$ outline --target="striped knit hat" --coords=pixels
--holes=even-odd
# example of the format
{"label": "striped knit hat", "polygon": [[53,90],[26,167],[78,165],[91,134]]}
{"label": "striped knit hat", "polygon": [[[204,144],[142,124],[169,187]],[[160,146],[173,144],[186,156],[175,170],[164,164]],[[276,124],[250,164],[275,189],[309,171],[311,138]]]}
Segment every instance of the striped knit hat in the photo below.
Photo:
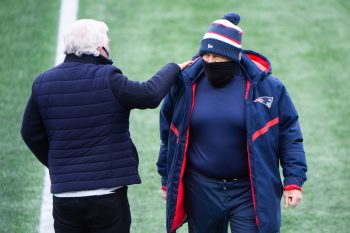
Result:
{"label": "striped knit hat", "polygon": [[206,53],[211,53],[223,56],[235,61],[239,62],[241,58],[242,47],[241,45],[243,32],[237,25],[240,20],[240,15],[233,13],[229,13],[224,15],[223,19],[215,20],[211,25],[207,33],[206,33],[201,41],[201,44],[199,52],[200,56],[202,56]]}

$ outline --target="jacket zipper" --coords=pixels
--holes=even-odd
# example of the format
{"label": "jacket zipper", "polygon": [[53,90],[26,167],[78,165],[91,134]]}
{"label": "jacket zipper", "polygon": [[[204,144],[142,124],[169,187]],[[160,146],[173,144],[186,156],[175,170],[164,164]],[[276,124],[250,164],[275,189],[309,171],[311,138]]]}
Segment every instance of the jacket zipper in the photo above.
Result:
{"label": "jacket zipper", "polygon": [[[253,177],[251,165],[251,156],[249,148],[249,144],[248,133],[247,134],[247,149],[248,161],[248,165],[250,180],[251,190],[252,194],[252,198],[255,215],[256,223],[258,227],[259,224],[259,219],[258,219],[256,203],[255,192],[253,181]],[[248,80],[247,79],[246,85],[246,89],[245,98],[246,102],[248,101],[250,88],[251,86],[251,82]],[[248,128],[247,129],[248,131]]]}
{"label": "jacket zipper", "polygon": [[248,161],[249,173],[250,177],[250,181],[252,196],[254,210],[255,214],[255,218],[257,226],[259,225],[259,220],[257,214],[256,201],[255,197],[255,193],[253,181],[251,165],[251,158],[249,150],[249,143],[247,139],[247,145]]}

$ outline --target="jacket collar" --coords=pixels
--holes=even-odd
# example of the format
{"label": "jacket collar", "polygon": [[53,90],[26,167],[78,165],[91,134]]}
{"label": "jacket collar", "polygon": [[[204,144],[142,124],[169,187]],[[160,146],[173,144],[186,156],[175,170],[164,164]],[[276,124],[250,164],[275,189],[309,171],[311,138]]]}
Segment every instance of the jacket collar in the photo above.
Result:
{"label": "jacket collar", "polygon": [[202,58],[198,56],[199,57],[195,58],[193,64],[192,64],[187,68],[184,70],[182,74],[187,78],[189,79],[191,83],[195,82],[203,73],[203,60]]}
{"label": "jacket collar", "polygon": [[96,56],[83,54],[82,56],[78,56],[74,54],[67,54],[64,60],[64,63],[70,62],[85,63],[85,64],[88,63],[98,65],[102,65],[113,64],[113,61],[102,56],[103,55]]}

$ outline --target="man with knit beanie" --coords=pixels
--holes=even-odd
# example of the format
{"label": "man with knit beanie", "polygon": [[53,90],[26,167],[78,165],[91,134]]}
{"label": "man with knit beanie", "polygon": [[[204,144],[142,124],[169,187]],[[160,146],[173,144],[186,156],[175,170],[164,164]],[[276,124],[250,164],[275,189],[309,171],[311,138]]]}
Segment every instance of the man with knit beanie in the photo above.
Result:
{"label": "man with knit beanie", "polygon": [[[263,56],[255,52],[242,50],[242,38],[243,32],[238,25],[240,18],[238,14],[231,13],[213,22],[201,41],[198,57],[191,67],[182,72],[183,79],[175,84],[163,102],[160,119],[160,133],[162,141],[157,166],[162,179],[163,196],[167,202],[167,232],[173,233],[187,220],[190,233],[227,233],[229,223],[232,233],[279,232],[281,223],[280,202],[282,194],[284,194],[285,207],[298,205],[301,200],[301,187],[306,179],[306,165],[303,141],[296,110],[283,84],[271,74],[271,63]],[[279,163],[283,167],[284,185],[282,185],[279,170]]]}

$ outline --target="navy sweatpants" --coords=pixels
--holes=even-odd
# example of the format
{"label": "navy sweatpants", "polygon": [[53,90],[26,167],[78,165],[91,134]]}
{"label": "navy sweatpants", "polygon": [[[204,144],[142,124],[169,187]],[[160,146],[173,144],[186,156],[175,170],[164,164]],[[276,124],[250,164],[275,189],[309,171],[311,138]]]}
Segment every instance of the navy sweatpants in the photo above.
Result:
{"label": "navy sweatpants", "polygon": [[185,176],[185,205],[188,216],[188,223],[189,233],[228,233],[228,224],[230,223],[232,233],[256,233],[257,229],[251,191],[250,182],[249,178],[238,180],[227,180],[213,179],[202,175],[192,170],[188,169]]}

